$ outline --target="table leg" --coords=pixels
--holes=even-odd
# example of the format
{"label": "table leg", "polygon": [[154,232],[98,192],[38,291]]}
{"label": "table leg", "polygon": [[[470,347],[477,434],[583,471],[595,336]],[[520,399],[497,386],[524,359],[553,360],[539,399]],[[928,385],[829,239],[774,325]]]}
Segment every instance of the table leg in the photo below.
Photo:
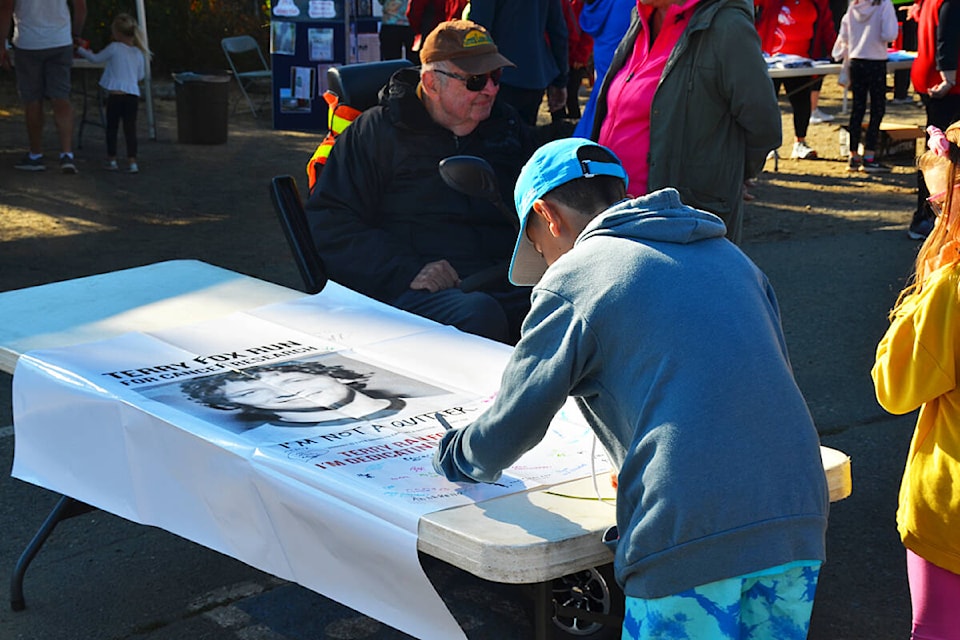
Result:
{"label": "table leg", "polygon": [[87,81],[88,83],[87,72],[91,70],[82,69],[80,74],[81,78],[82,110],[78,129],[77,150],[82,149],[82,143],[84,127],[88,124],[94,124],[106,129],[106,120],[103,103],[104,101],[101,90],[98,84],[95,84],[96,90],[93,98],[96,102],[97,116],[98,120],[88,119],[88,98],[89,100]]}
{"label": "table leg", "polygon": [[552,621],[554,605],[552,590],[552,581],[537,583],[534,587],[534,640],[552,640],[553,636],[552,629]]}
{"label": "table leg", "polygon": [[20,611],[25,609],[25,600],[23,594],[23,581],[26,570],[47,539],[60,521],[94,510],[96,508],[66,496],[62,496],[59,500],[22,553],[15,567],[11,580],[11,607],[13,611]]}

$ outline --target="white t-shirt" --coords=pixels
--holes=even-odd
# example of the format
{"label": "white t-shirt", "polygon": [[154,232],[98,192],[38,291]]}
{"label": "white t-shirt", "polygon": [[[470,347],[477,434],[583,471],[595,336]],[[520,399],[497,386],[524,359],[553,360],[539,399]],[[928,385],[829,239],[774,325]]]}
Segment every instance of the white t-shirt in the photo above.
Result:
{"label": "white t-shirt", "polygon": [[78,49],[78,53],[84,58],[96,63],[105,63],[105,68],[99,83],[106,91],[116,91],[139,96],[140,92],[138,82],[145,77],[145,56],[139,48],[118,42],[113,42],[97,54],[85,49]]}
{"label": "white t-shirt", "polygon": [[73,44],[71,13],[66,0],[15,0],[13,12],[14,34],[12,41],[14,47],[27,50],[49,49]]}

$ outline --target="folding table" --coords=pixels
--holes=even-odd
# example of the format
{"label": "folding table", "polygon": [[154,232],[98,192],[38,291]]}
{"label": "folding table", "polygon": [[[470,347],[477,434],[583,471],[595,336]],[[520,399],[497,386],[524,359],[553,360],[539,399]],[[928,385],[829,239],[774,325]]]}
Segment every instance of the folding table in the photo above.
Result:
{"label": "folding table", "polygon": [[[302,293],[196,261],[173,261],[15,291],[0,293],[0,315],[6,319],[0,331],[0,369],[12,372],[19,356],[30,350],[73,345],[137,331],[153,330],[211,319],[273,303],[293,301],[303,297]],[[550,590],[552,580],[611,563],[613,557],[601,541],[601,535],[616,519],[610,501],[597,499],[590,477],[543,489],[539,489],[426,514],[419,519],[417,549],[489,581],[537,585],[535,629],[538,640],[552,637],[551,618],[558,612]],[[64,496],[24,552],[12,578],[12,604],[15,610],[24,606],[22,583],[26,568],[58,521],[86,507],[82,502]],[[851,493],[850,460],[842,452],[821,447],[831,500],[840,500]],[[581,612],[586,621],[619,624],[618,619]],[[607,482],[599,482],[601,497],[613,498]],[[560,610],[563,617],[577,618],[578,609]]]}

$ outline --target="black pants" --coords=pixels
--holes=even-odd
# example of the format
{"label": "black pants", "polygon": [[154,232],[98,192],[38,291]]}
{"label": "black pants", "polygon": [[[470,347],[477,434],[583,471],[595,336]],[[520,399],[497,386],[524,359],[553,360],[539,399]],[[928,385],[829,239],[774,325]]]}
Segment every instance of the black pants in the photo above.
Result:
{"label": "black pants", "polygon": [[805,138],[809,124],[811,113],[810,95],[816,81],[808,77],[787,77],[773,80],[775,93],[778,94],[781,86],[785,89],[793,111],[793,121],[796,138]]}
{"label": "black pants", "polygon": [[106,136],[107,156],[114,159],[117,155],[119,125],[122,120],[125,143],[128,158],[136,158],[138,149],[137,134],[137,115],[139,103],[139,97],[131,94],[109,94],[107,99],[106,112]]}
{"label": "black pants", "polygon": [[865,151],[876,151],[878,147],[880,124],[885,114],[886,60],[850,59],[850,73],[851,89],[853,97],[849,123],[850,149],[852,154],[856,154],[861,136],[861,127],[866,110],[868,95],[870,104],[870,117],[864,141]]}
{"label": "black pants", "polygon": [[531,125],[536,125],[538,113],[543,99],[544,89],[525,89],[501,83],[498,96],[517,110],[522,120]]}
{"label": "black pants", "polygon": [[412,50],[414,38],[413,28],[408,25],[382,25],[379,33],[380,47],[380,56],[381,60],[399,59],[404,57],[404,52],[411,62],[418,63],[418,58]]}
{"label": "black pants", "polygon": [[[926,110],[926,126],[934,125],[943,131],[952,123],[960,119],[960,94],[949,94],[942,98],[937,99],[921,93],[920,98]],[[922,173],[918,169],[917,173],[918,189],[918,205],[913,217],[914,221],[926,218],[931,218],[935,215],[926,200],[931,195],[925,183]]]}

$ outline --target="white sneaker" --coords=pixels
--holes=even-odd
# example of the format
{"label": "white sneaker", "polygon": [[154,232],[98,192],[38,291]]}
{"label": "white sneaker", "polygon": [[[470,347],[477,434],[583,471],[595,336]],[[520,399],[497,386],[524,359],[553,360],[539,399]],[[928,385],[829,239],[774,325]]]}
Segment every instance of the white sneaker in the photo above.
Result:
{"label": "white sneaker", "polygon": [[821,111],[818,107],[811,114],[809,121],[810,124],[817,124],[829,122],[833,121],[835,118],[834,116]]}
{"label": "white sneaker", "polygon": [[817,159],[817,152],[810,147],[804,142],[795,142],[793,148],[791,157],[797,159]]}

